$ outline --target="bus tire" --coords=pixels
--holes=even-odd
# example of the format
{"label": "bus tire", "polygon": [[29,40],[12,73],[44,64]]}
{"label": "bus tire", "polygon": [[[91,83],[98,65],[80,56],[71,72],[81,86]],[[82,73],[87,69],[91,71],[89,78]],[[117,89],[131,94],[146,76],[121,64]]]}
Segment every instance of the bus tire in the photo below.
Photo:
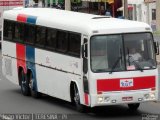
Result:
{"label": "bus tire", "polygon": [[80,97],[78,89],[76,84],[74,84],[73,89],[74,90],[73,93],[74,93],[73,96],[73,103],[74,103],[77,110],[77,111],[81,112],[85,112],[85,106],[83,106],[80,102]]}
{"label": "bus tire", "polygon": [[140,104],[141,103],[135,103],[131,104],[128,104],[128,106],[130,110],[135,111],[139,108]]}
{"label": "bus tire", "polygon": [[21,91],[24,96],[29,96],[30,95],[29,84],[28,79],[27,81],[26,76],[23,70],[21,70],[19,74],[19,78],[21,83],[20,85],[21,87]]}
{"label": "bus tire", "polygon": [[41,97],[41,93],[37,92],[38,91],[33,90],[33,81],[34,79],[32,73],[29,73],[28,78],[29,83],[30,93],[32,97],[37,99]]}

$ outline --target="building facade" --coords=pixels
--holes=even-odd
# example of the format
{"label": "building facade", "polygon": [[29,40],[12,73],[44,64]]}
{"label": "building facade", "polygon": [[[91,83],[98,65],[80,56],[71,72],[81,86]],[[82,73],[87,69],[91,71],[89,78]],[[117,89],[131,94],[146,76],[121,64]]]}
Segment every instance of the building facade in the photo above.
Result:
{"label": "building facade", "polygon": [[[123,18],[124,14],[124,0],[71,0],[71,10],[74,11],[89,13],[93,14],[104,15],[109,15],[113,17],[119,17]],[[155,29],[156,23],[156,0],[128,0],[128,19],[138,21],[145,22],[152,26],[153,29]],[[33,6],[34,3],[37,3],[37,6],[42,7],[51,7],[62,9],[64,9],[64,4],[65,0],[24,0],[29,2],[27,2],[30,6]]]}
{"label": "building facade", "polygon": [[155,30],[156,22],[156,0],[128,0],[128,5],[133,7],[131,8],[133,9],[129,10],[129,19],[132,20],[140,21],[145,22],[152,26],[153,30]]}
{"label": "building facade", "polygon": [[154,31],[155,29],[156,31],[156,0],[144,0],[144,4],[146,5],[146,14],[147,12],[146,17],[146,23],[150,24]]}
{"label": "building facade", "polygon": [[107,14],[112,16],[113,17],[117,17],[122,16],[122,12],[121,11],[117,11],[118,8],[122,6],[122,1],[120,0],[82,0],[82,6],[88,10],[87,12],[90,13],[102,15],[107,15]]}
{"label": "building facade", "polygon": [[[84,12],[94,14],[105,15],[106,12],[108,12],[111,16],[116,17],[123,15],[121,11],[117,11],[118,8],[122,6],[122,1],[120,0],[71,0],[71,10],[73,11]],[[34,6],[33,4],[37,3],[37,6],[40,7],[45,7],[58,8],[56,7],[64,9],[64,6],[65,0],[28,0],[28,2],[25,2],[29,5],[27,6]]]}

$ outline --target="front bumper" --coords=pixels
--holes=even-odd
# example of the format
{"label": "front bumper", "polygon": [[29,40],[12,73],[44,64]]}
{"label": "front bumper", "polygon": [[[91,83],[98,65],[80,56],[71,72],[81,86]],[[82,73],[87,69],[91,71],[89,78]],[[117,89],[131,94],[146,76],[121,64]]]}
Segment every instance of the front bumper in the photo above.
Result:
{"label": "front bumper", "polygon": [[120,104],[137,103],[153,101],[157,101],[158,100],[157,93],[156,91],[152,91],[149,89],[150,90],[146,90],[130,91],[119,91],[106,93],[98,94],[91,94],[90,97],[90,106],[93,107],[97,106],[114,105]]}

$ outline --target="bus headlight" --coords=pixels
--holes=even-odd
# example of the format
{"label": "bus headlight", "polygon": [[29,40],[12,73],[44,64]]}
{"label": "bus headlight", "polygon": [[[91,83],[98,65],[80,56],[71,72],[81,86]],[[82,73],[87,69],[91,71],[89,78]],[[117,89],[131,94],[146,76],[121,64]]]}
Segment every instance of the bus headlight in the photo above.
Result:
{"label": "bus headlight", "polygon": [[110,101],[110,97],[104,97],[104,102],[109,102]]}
{"label": "bus headlight", "polygon": [[145,99],[149,99],[150,95],[149,94],[145,94],[144,97]]}
{"label": "bus headlight", "polygon": [[150,97],[151,99],[155,99],[155,93],[150,93]]}
{"label": "bus headlight", "polygon": [[102,103],[103,101],[103,97],[100,97],[99,95],[98,99],[98,103]]}
{"label": "bus headlight", "polygon": [[151,99],[149,100],[155,99],[155,94],[156,93],[152,92],[148,94],[144,94],[144,99],[148,100]]}
{"label": "bus headlight", "polygon": [[100,96],[98,98],[98,103],[105,103],[110,102],[110,97],[108,96],[104,97]]}

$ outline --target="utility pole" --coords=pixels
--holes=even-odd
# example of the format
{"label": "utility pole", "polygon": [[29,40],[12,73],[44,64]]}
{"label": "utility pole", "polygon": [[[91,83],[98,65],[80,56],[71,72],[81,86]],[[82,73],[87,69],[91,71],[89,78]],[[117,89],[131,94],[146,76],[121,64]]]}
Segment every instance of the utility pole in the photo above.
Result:
{"label": "utility pole", "polygon": [[71,8],[71,0],[65,0],[65,10],[69,10],[70,12]]}
{"label": "utility pole", "polygon": [[156,0],[156,27],[157,31],[160,31],[160,0]]}
{"label": "utility pole", "polygon": [[128,0],[124,0],[124,18],[127,19],[128,19]]}

